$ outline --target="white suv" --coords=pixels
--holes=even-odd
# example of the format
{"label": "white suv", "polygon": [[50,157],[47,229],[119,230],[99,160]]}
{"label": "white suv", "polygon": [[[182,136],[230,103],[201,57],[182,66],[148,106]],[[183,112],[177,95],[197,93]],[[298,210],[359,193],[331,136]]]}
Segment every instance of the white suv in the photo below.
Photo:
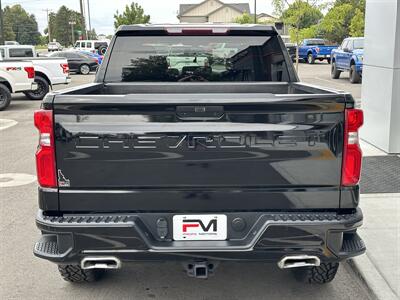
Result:
{"label": "white suv", "polygon": [[96,53],[100,55],[104,55],[109,45],[109,41],[107,40],[78,40],[74,46],[74,49],[81,51],[85,51],[93,53]]}

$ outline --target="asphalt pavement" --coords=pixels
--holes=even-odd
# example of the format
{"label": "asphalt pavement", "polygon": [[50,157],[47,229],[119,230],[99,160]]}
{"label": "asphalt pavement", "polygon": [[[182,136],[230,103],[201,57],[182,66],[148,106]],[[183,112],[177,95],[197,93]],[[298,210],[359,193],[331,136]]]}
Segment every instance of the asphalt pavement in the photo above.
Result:
{"label": "asphalt pavement", "polygon": [[[35,175],[34,154],[38,138],[36,130],[33,125],[33,111],[40,108],[40,101],[31,101],[18,94],[7,110],[0,113],[0,233],[0,299],[180,299],[374,299],[367,287],[348,264],[342,264],[334,281],[326,285],[304,285],[296,282],[289,271],[280,271],[275,264],[253,263],[236,263],[228,262],[220,264],[214,276],[206,280],[187,278],[180,263],[145,263],[131,264],[118,271],[109,272],[102,281],[92,284],[69,284],[61,279],[55,265],[32,256],[33,243],[40,237],[35,225],[35,218],[37,207],[37,186],[35,182],[14,186],[5,186],[11,182],[18,184],[24,183],[22,179],[13,181],[13,173]],[[329,77],[329,65],[323,64],[311,66],[301,64],[300,75],[315,84],[324,85],[322,82],[314,80],[315,75],[324,79],[327,72]],[[72,82],[69,87],[92,81],[94,76],[72,75]],[[360,85],[353,86],[347,81],[339,82],[339,89],[354,90],[360,89]]]}
{"label": "asphalt pavement", "polygon": [[302,81],[312,84],[326,87],[348,92],[350,92],[355,99],[361,99],[361,84],[351,84],[349,80],[349,72],[342,72],[339,79],[331,79],[330,68],[332,66],[325,61],[321,62],[317,61],[313,65],[302,63],[299,64],[299,69],[298,73],[301,80]]}

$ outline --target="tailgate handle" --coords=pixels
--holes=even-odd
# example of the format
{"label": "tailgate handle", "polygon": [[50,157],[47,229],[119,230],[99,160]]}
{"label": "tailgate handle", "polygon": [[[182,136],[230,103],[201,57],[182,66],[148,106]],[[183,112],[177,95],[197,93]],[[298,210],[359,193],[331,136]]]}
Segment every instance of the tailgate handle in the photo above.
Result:
{"label": "tailgate handle", "polygon": [[224,115],[224,107],[222,106],[205,106],[200,105],[196,106],[177,106],[176,109],[176,114],[179,119],[184,120],[217,120],[221,119]]}

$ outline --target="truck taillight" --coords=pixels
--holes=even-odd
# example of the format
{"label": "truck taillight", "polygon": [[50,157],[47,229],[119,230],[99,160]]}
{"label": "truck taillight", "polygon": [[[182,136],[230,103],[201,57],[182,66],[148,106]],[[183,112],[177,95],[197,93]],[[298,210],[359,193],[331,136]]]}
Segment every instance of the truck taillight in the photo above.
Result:
{"label": "truck taillight", "polygon": [[24,69],[27,73],[29,79],[31,79],[35,77],[35,74],[34,67],[24,67]]}
{"label": "truck taillight", "polygon": [[359,143],[359,135],[358,130],[363,124],[363,111],[359,109],[346,109],[345,112],[344,140],[344,146],[342,166],[342,185],[347,186],[352,186],[358,184],[360,178],[362,158],[362,152]]}
{"label": "truck taillight", "polygon": [[64,63],[60,64],[60,65],[63,70],[64,75],[65,74],[69,74],[69,65],[67,63]]}
{"label": "truck taillight", "polygon": [[39,143],[38,148],[36,154],[36,158],[37,176],[39,185],[43,187],[56,187],[57,185],[56,173],[55,158],[55,152],[53,130],[53,110],[38,110],[34,112],[34,125],[38,128],[39,132]]}

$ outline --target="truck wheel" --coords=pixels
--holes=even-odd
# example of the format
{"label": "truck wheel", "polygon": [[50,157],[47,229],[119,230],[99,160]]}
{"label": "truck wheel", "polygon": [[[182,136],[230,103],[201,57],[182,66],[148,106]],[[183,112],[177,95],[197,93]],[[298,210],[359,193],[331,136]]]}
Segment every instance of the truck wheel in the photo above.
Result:
{"label": "truck wheel", "polygon": [[90,73],[90,69],[89,65],[85,64],[82,64],[79,68],[79,73],[83,75],[88,75]]}
{"label": "truck wheel", "polygon": [[313,284],[323,284],[331,282],[335,277],[340,263],[321,263],[320,266],[300,268],[294,269],[294,273],[295,277],[298,281]]}
{"label": "truck wheel", "polygon": [[96,269],[91,269],[85,270],[80,267],[81,266],[75,265],[58,265],[58,268],[59,272],[63,279],[69,282],[75,283],[92,282],[96,281],[100,279],[104,272],[104,270]]}
{"label": "truck wheel", "polygon": [[9,105],[11,101],[11,94],[8,88],[8,87],[3,84],[0,83],[0,111],[6,109]]}
{"label": "truck wheel", "polygon": [[339,79],[341,72],[342,71],[337,70],[336,63],[334,60],[331,65],[331,78],[334,79]]}
{"label": "truck wheel", "polygon": [[98,53],[99,54],[104,56],[106,52],[107,48],[108,47],[102,46],[100,48],[99,46]]}
{"label": "truck wheel", "polygon": [[349,77],[350,78],[350,82],[354,84],[355,83],[360,83],[361,79],[360,75],[359,74],[356,70],[356,66],[355,65],[351,65]]}
{"label": "truck wheel", "polygon": [[307,63],[310,64],[314,64],[315,63],[315,59],[311,53],[307,55]]}
{"label": "truck wheel", "polygon": [[49,88],[49,84],[46,79],[40,76],[36,76],[34,81],[36,82],[38,86],[37,90],[25,92],[24,93],[29,99],[34,100],[42,100],[49,91],[50,87]]}

